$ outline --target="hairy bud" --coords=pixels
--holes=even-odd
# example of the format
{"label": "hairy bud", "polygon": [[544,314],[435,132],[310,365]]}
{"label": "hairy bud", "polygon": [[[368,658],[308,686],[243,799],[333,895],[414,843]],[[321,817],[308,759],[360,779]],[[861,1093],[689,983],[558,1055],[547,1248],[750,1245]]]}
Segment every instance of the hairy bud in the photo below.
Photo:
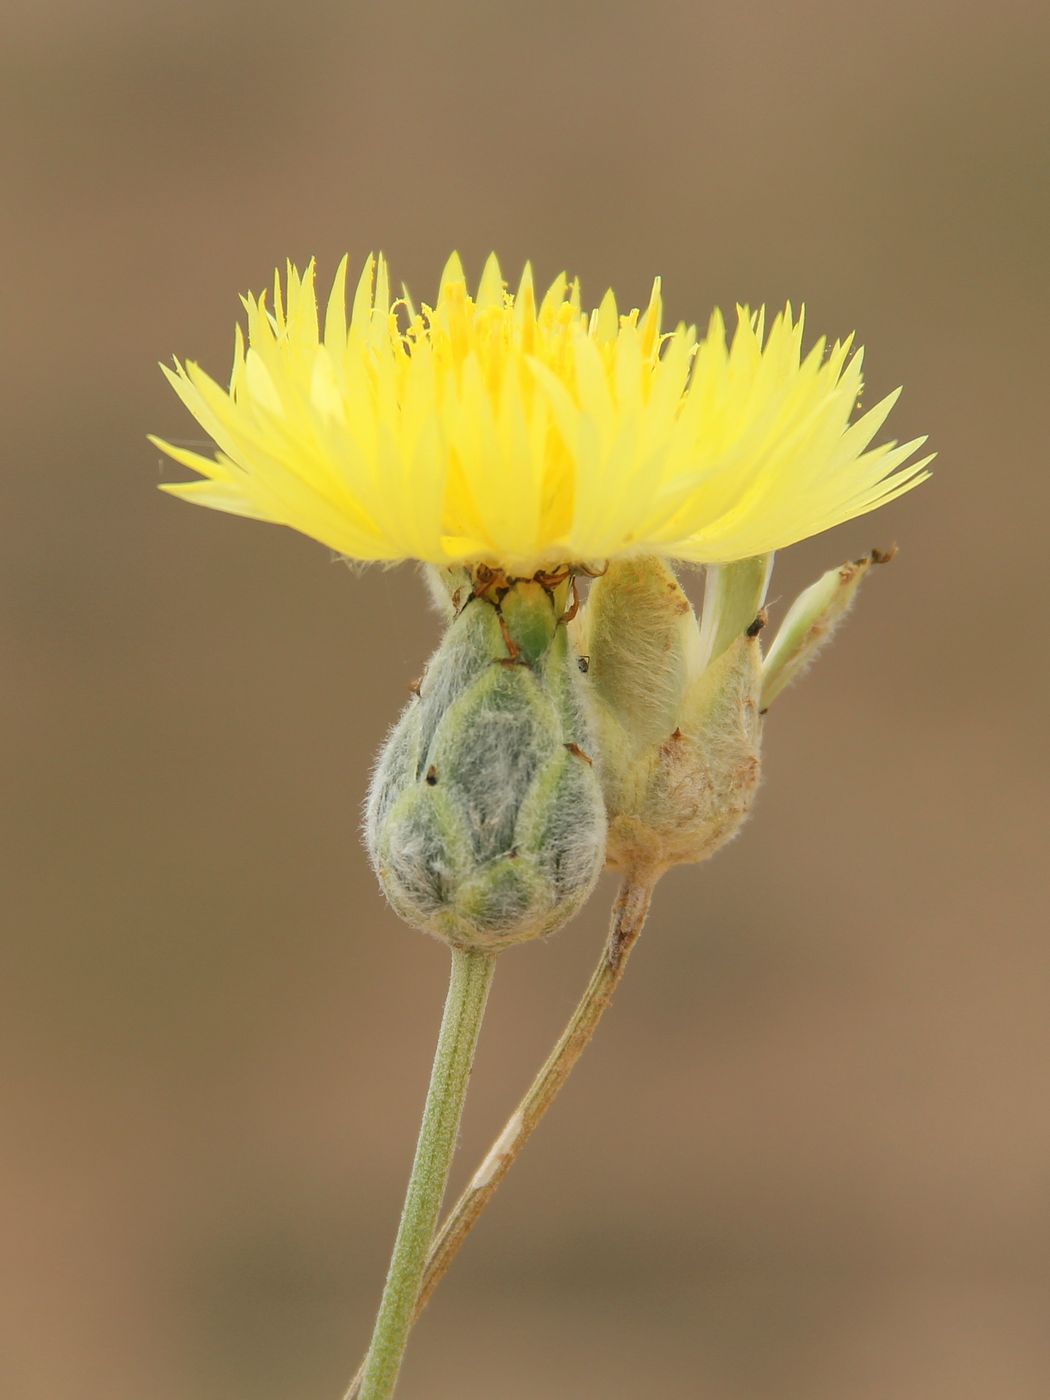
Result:
{"label": "hairy bud", "polygon": [[606,826],[601,787],[592,759],[593,741],[584,713],[580,673],[562,619],[570,583],[566,574],[515,581],[480,569],[458,589],[453,575],[449,581],[455,615],[419,686],[379,756],[366,811],[366,845],[390,905],[409,923],[461,948],[497,948],[550,933],[568,920],[588,895],[603,864]]}
{"label": "hairy bud", "polygon": [[[576,631],[577,646],[588,659],[587,679],[599,735],[600,767],[609,821],[608,860],[614,867],[659,872],[675,864],[703,860],[737,832],[749,812],[759,779],[761,659],[756,628],[741,626],[731,640],[705,641],[691,606],[669,567],[658,559],[646,558],[614,562],[594,585]],[[749,563],[749,588],[764,588],[768,570]],[[709,628],[712,637],[724,628]]]}

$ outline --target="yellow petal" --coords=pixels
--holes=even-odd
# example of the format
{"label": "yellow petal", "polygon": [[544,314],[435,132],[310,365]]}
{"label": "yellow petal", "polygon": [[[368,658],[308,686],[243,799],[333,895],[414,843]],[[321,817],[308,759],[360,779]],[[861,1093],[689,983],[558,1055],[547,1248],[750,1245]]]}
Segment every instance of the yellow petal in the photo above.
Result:
{"label": "yellow petal", "polygon": [[765,308],[739,307],[732,336],[717,310],[700,339],[693,325],[662,332],[662,288],[656,278],[646,309],[622,315],[610,290],[595,310],[584,310],[578,282],[557,276],[538,304],[530,266],[510,294],[495,256],[488,257],[473,299],[456,253],[445,266],[433,306],[392,299],[386,259],[366,258],[346,317],[347,258],[339,264],[320,325],[313,262],[275,277],[272,314],[263,296],[244,297],[248,333],[237,332],[228,391],[191,361],[164,370],[183,403],[220,450],[217,460],[157,439],[157,446],[200,479],[165,486],[173,495],[218,509],[283,523],[355,558],[487,562],[513,572],[648,553],[716,564],[767,553],[886,503],[926,479],[930,458],[914,459],[923,439],[872,447],[898,396],[894,392],[859,416],[862,356],[850,337],[804,346],[804,316],[787,307],[766,326]]}

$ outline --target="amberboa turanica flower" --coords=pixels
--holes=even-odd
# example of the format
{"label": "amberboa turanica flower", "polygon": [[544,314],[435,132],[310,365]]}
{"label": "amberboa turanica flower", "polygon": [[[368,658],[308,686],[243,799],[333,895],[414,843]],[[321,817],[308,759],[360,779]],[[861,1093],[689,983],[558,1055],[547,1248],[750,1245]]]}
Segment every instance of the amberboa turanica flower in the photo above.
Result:
{"label": "amberboa turanica flower", "polygon": [[[162,488],[208,507],[289,526],[358,561],[422,560],[448,626],[376,760],[365,810],[364,840],[386,898],[405,921],[451,946],[452,974],[410,1185],[367,1358],[347,1397],[391,1400],[413,1316],[443,1268],[440,1240],[454,1250],[594,1032],[644,920],[653,886],[671,865],[704,860],[740,830],[758,789],[763,715],[772,698],[803,670],[848,608],[866,571],[882,554],[826,574],[795,603],[765,659],[760,639],[772,552],[891,501],[926,478],[929,459],[913,460],[922,440],[871,447],[898,394],[891,394],[850,423],[861,394],[861,353],[847,340],[803,350],[803,317],[740,309],[731,339],[717,311],[702,339],[690,325],[663,332],[659,281],[645,310],[621,316],[610,291],[592,313],[582,310],[578,285],[561,275],[538,300],[528,266],[513,295],[492,256],[472,298],[457,256],[447,262],[433,307],[392,298],[385,260],[368,258],[346,318],[346,259],[341,262],[320,324],[312,264],[275,279],[272,310],[262,297],[246,297],[247,340],[239,328],[228,391],[192,362],[165,371],[186,406],[219,447],[216,458],[152,439],[201,478]],[[600,961],[566,1031],[435,1243],[438,1217],[497,951],[559,929],[587,899],[606,861],[625,879]],[[670,565],[675,559],[709,566],[699,619]],[[576,576],[597,575],[581,611]]]}
{"label": "amberboa turanica flower", "polygon": [[883,505],[926,479],[929,459],[911,460],[924,439],[870,448],[898,395],[890,394],[850,424],[861,393],[861,354],[848,339],[803,350],[803,318],[786,308],[766,331],[764,312],[740,308],[732,339],[716,310],[702,339],[691,325],[662,332],[659,281],[644,312],[621,315],[610,291],[593,312],[582,310],[578,284],[560,275],[538,301],[529,267],[511,294],[493,255],[472,298],[456,255],[446,265],[433,307],[392,299],[386,262],[368,257],[346,319],[346,258],[341,262],[320,325],[311,262],[302,275],[289,264],[284,292],[276,276],[271,310],[263,297],[246,296],[247,343],[239,327],[228,392],[192,361],[165,371],[187,408],[219,446],[216,459],[153,438],[166,453],[204,478],[161,488],[198,504],[291,527],[358,561],[415,559],[438,565],[485,562],[522,577],[547,567],[645,555],[715,565],[773,551]]}

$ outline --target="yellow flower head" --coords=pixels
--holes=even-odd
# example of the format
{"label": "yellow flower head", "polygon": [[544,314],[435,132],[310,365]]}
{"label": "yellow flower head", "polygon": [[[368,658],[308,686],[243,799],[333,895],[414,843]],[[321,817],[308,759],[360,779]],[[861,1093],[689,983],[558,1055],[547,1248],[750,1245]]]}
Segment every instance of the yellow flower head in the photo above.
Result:
{"label": "yellow flower head", "polygon": [[161,488],[202,505],[291,527],[354,559],[492,564],[519,576],[550,566],[641,554],[718,564],[778,549],[884,504],[925,479],[929,460],[909,461],[924,439],[868,449],[898,395],[894,392],[850,424],[861,389],[861,351],[821,339],[802,356],[803,320],[787,308],[766,331],[764,313],[740,308],[731,341],[717,310],[703,339],[685,325],[663,334],[658,280],[645,311],[620,315],[611,291],[592,313],[581,308],[578,284],[560,275],[538,302],[528,266],[515,293],[509,292],[493,255],[472,298],[456,255],[446,265],[433,307],[391,299],[386,262],[368,258],[347,320],[343,258],[320,327],[312,261],[302,275],[289,264],[284,294],[276,276],[272,311],[263,296],[246,298],[247,343],[239,326],[228,392],[191,361],[165,371],[183,402],[219,447],[215,460],[153,438],[166,453],[204,478]]}

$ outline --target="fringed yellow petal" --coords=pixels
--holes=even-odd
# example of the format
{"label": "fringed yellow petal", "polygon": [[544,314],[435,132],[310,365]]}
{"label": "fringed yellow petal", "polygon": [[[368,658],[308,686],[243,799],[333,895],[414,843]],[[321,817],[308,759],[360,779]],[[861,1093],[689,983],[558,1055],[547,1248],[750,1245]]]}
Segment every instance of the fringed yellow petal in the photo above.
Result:
{"label": "fringed yellow petal", "polygon": [[898,398],[895,392],[854,418],[862,387],[862,352],[848,339],[804,347],[804,316],[788,306],[766,326],[765,310],[739,306],[732,335],[716,310],[703,337],[690,325],[663,332],[661,280],[655,279],[646,309],[621,314],[611,290],[593,311],[582,310],[578,283],[560,273],[538,301],[530,265],[512,294],[494,255],[487,260],[475,296],[468,289],[461,261],[454,253],[444,267],[434,305],[415,306],[405,292],[392,304],[386,259],[367,257],[347,311],[348,259],[342,259],[320,317],[313,262],[275,277],[270,311],[264,295],[245,297],[247,336],[238,328],[228,391],[190,361],[164,370],[178,395],[220,450],[216,459],[154,439],[162,450],[202,479],[164,489],[210,507],[288,525],[356,559],[487,562],[519,574],[562,563],[597,563],[619,555],[648,553],[717,564],[777,549],[883,505],[927,478],[929,458],[913,459],[923,440],[870,447]]}
{"label": "fringed yellow petal", "polygon": [[210,480],[197,480],[185,482],[161,484],[160,489],[172,496],[227,513],[273,523],[273,517],[264,512],[258,505],[248,499],[234,486],[226,482]]}

